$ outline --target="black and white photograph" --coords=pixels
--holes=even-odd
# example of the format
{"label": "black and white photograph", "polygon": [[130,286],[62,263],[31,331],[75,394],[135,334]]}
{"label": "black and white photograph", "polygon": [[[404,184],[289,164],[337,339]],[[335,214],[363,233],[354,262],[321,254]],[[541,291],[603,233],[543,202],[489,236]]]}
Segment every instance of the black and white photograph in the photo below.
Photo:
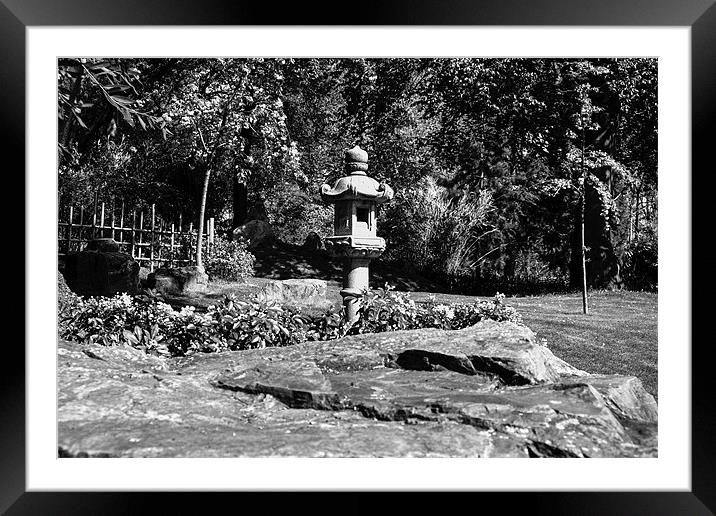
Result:
{"label": "black and white photograph", "polygon": [[66,56],[57,58],[57,453],[59,458],[345,458],[659,458],[658,401],[659,60],[655,57],[200,57],[130,57]]}
{"label": "black and white photograph", "polygon": [[[448,508],[457,492],[470,508],[498,504],[502,513],[565,515],[714,514],[714,470],[712,347],[697,329],[710,321],[709,272],[697,264],[712,253],[693,251],[692,244],[708,245],[711,204],[703,180],[712,176],[716,7],[713,0],[568,2],[563,0],[412,2],[398,0],[343,6],[225,2],[0,0],[0,75],[6,180],[6,254],[14,259],[8,278],[25,276],[25,299],[6,288],[12,306],[25,306],[25,347],[7,339],[0,393],[2,412],[0,514],[121,514],[206,512],[218,498],[231,507],[305,508],[318,513],[378,511],[391,506],[371,494],[400,492],[402,512],[423,512],[431,499]],[[25,227],[24,250],[9,228]],[[13,335],[17,318],[9,311],[5,331]],[[10,186],[23,170],[25,189]]]}

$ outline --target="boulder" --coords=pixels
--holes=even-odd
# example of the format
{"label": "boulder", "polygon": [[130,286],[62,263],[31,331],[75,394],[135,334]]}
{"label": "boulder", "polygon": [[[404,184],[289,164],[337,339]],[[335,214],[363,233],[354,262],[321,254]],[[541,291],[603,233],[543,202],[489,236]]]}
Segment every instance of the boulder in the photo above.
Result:
{"label": "boulder", "polygon": [[59,455],[65,457],[657,457],[656,403],[635,377],[591,375],[563,363],[544,346],[537,344],[530,329],[513,324],[488,322],[459,331],[417,330],[352,336],[332,341],[306,343],[289,347],[202,354],[173,358],[148,355],[132,347],[60,342],[58,348],[58,417]]}
{"label": "boulder", "polygon": [[155,289],[161,293],[170,295],[205,292],[208,284],[208,276],[203,267],[191,266],[174,268],[161,268],[148,275],[147,280],[147,287]]}
{"label": "boulder", "polygon": [[108,251],[85,250],[80,252],[68,254],[65,260],[64,278],[72,291],[83,296],[110,296],[123,292],[134,295],[138,290],[138,282],[139,264],[128,254],[120,252]]}
{"label": "boulder", "polygon": [[94,239],[88,242],[84,249],[86,251],[115,252],[120,252],[120,244],[111,238],[97,238],[99,239]]}
{"label": "boulder", "polygon": [[303,248],[310,251],[315,251],[319,250],[323,248],[323,243],[321,237],[318,233],[311,231],[307,236],[302,245]]}
{"label": "boulder", "polygon": [[269,243],[273,238],[273,230],[271,226],[268,222],[261,220],[252,220],[234,229],[232,233],[232,239],[235,240],[242,238],[246,240],[248,248],[251,249]]}
{"label": "boulder", "polygon": [[144,289],[149,287],[149,276],[151,272],[148,268],[140,267],[138,275],[139,287],[140,289]]}
{"label": "boulder", "polygon": [[77,296],[71,290],[68,286],[62,273],[58,271],[57,275],[58,281],[58,313],[62,313],[69,307],[77,300]]}
{"label": "boulder", "polygon": [[291,279],[287,280],[271,280],[261,287],[255,296],[258,301],[267,302],[276,302],[280,304],[299,305],[306,305],[322,307],[326,306],[330,304],[326,297],[327,289],[327,282],[323,280],[311,279]]}

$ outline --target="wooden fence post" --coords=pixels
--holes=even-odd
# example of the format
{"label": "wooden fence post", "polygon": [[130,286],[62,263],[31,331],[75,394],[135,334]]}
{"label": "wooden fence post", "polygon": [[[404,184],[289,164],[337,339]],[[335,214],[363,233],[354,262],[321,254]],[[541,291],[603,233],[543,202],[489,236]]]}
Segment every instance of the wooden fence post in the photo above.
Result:
{"label": "wooden fence post", "polygon": [[170,251],[169,264],[170,268],[174,268],[174,223],[172,223],[170,229],[171,233],[170,234]]}
{"label": "wooden fence post", "polygon": [[150,245],[150,271],[153,272],[154,270],[154,246],[156,237],[155,228],[155,204],[152,204],[151,209],[151,222]]}
{"label": "wooden fence post", "polygon": [[110,221],[111,229],[110,236],[114,241],[115,237],[115,227],[116,223],[115,216],[115,197],[112,197],[111,209],[110,214]]}
{"label": "wooden fence post", "polygon": [[101,204],[100,231],[99,237],[104,239],[105,231],[104,233],[105,219],[105,204],[103,201]]}
{"label": "wooden fence post", "polygon": [[69,219],[67,227],[67,253],[71,253],[72,231],[73,208],[71,205],[69,208]]}
{"label": "wooden fence post", "polygon": [[138,256],[137,260],[139,261],[141,267],[141,262],[144,257],[143,249],[144,239],[144,225],[143,210],[144,209],[140,208],[139,232],[138,252]]}
{"label": "wooden fence post", "polygon": [[96,238],[96,221],[97,215],[96,210],[97,206],[96,203],[96,198],[95,200],[95,204],[93,209],[92,226],[91,233],[91,237],[89,238],[93,239]]}
{"label": "wooden fence post", "polygon": [[215,221],[214,217],[209,218],[209,223],[208,234],[209,238],[210,252],[213,252],[215,240],[214,227],[214,221]]}
{"label": "wooden fence post", "polygon": [[119,232],[120,243],[124,244],[124,217],[125,205],[123,200],[121,205],[120,220],[120,228],[121,228]]}
{"label": "wooden fence post", "polygon": [[136,231],[135,233],[136,225],[136,210],[132,210],[132,226],[130,242],[130,253],[132,257],[136,259],[135,252],[136,247],[135,242],[136,244]]}
{"label": "wooden fence post", "polygon": [[84,224],[84,207],[82,204],[80,207],[80,219],[78,235],[78,250],[81,250],[82,235],[84,227],[83,222]]}
{"label": "wooden fence post", "polygon": [[164,239],[164,224],[163,220],[159,217],[158,223],[159,227],[158,234],[157,257],[157,262],[159,268],[162,264],[162,254]]}

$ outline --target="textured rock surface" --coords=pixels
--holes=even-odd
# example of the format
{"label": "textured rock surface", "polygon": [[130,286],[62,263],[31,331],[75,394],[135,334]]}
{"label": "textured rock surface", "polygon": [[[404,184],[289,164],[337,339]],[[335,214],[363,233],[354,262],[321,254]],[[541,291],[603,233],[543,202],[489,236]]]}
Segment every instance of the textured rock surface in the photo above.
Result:
{"label": "textured rock surface", "polygon": [[322,280],[312,279],[290,279],[288,280],[271,280],[261,287],[256,294],[256,299],[260,301],[274,301],[283,304],[287,303],[299,305],[324,306],[331,304],[326,298],[327,288],[327,282]]}
{"label": "textured rock surface", "polygon": [[68,306],[72,305],[77,298],[76,294],[72,292],[68,286],[62,273],[58,271],[57,275],[58,283],[58,292],[57,296],[58,302],[58,313],[62,313]]}
{"label": "textured rock surface", "polygon": [[149,276],[151,273],[150,269],[144,267],[140,267],[138,274],[138,280],[140,289],[148,288],[149,284],[148,285]]}
{"label": "textured rock surface", "polygon": [[123,292],[134,294],[138,291],[138,281],[139,265],[129,254],[118,252],[109,252],[89,250],[68,254],[65,260],[64,276],[70,289],[77,294],[87,296],[109,296]]}
{"label": "textured rock surface", "polygon": [[86,251],[91,251],[89,250],[104,252],[120,252],[120,246],[118,242],[111,238],[97,238],[89,241],[84,249]]}
{"label": "textured rock surface", "polygon": [[251,220],[240,226],[234,229],[232,233],[232,239],[236,240],[243,237],[248,243],[248,248],[252,249],[271,242],[274,236],[272,227],[269,223],[263,220]]}
{"label": "textured rock surface", "polygon": [[537,344],[530,329],[508,323],[485,322],[464,330],[450,332],[422,330],[355,336],[335,341],[307,343],[291,347],[197,355],[172,359],[150,356],[132,348],[91,346],[60,342],[58,349],[59,417],[59,452],[61,456],[122,457],[233,457],[237,456],[356,457],[655,457],[657,438],[657,404],[634,377],[590,375],[558,360],[546,347]]}
{"label": "textured rock surface", "polygon": [[166,294],[181,294],[199,292],[204,292],[208,284],[208,276],[203,268],[199,268],[195,266],[186,266],[175,268],[161,268],[152,273],[148,274],[146,283],[149,287]]}
{"label": "textured rock surface", "polygon": [[323,248],[323,242],[319,234],[313,231],[311,231],[307,236],[303,242],[302,247],[310,251],[315,251],[319,250]]}

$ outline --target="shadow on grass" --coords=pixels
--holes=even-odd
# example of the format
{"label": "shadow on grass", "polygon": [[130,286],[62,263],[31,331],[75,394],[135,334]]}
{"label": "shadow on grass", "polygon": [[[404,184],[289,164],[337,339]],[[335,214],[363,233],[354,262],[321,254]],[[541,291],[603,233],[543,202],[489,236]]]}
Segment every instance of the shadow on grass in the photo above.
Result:
{"label": "shadow on grass", "polygon": [[[312,250],[300,246],[277,241],[269,245],[253,249],[252,253],[257,257],[253,272],[256,277],[282,280],[295,278],[300,279],[312,278],[338,282],[342,282],[343,274],[343,260],[331,257],[324,249]],[[421,275],[411,268],[401,267],[377,259],[370,262],[370,280],[372,288],[382,287],[386,282],[399,290],[408,291],[445,291],[443,286]]]}

